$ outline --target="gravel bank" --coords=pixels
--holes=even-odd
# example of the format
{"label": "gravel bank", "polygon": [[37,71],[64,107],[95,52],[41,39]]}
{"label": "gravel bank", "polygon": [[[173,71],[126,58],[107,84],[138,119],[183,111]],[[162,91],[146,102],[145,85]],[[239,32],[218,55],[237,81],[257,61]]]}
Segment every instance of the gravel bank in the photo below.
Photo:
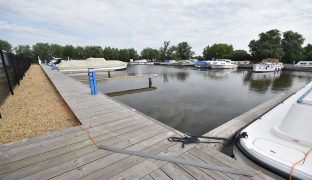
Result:
{"label": "gravel bank", "polygon": [[16,87],[14,93],[16,94],[9,96],[5,103],[0,108],[2,115],[2,119],[0,119],[0,144],[7,143],[35,136],[40,135],[70,127],[79,125],[80,123],[63,100],[49,80],[39,65],[32,65],[21,82],[21,85]]}

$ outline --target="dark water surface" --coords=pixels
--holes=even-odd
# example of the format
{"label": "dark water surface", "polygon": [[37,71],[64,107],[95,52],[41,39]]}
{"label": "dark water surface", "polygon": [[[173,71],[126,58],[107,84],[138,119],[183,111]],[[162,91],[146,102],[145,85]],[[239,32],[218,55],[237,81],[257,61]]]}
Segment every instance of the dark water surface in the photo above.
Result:
{"label": "dark water surface", "polygon": [[[266,73],[252,73],[252,71],[239,69],[233,70],[215,70],[207,69],[201,70],[194,68],[183,68],[159,66],[147,65],[132,65],[125,71],[121,71],[112,73],[113,76],[155,74],[160,76],[153,79],[153,85],[154,89],[142,89],[139,91],[113,97],[118,100],[176,129],[185,133],[199,134],[203,134],[209,131],[254,107],[266,101],[280,93],[299,89],[312,80],[312,73],[294,72]],[[132,79],[130,80],[106,80],[98,82],[99,90],[104,93],[144,88],[148,86],[148,79]]]}

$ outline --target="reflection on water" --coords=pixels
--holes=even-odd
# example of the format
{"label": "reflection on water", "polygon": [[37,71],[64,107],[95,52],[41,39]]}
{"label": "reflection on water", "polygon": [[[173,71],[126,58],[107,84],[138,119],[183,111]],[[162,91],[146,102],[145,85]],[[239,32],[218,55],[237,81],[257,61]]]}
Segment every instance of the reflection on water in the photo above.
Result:
{"label": "reflection on water", "polygon": [[[125,72],[129,75],[158,74],[160,76],[153,79],[153,86],[157,88],[150,91],[144,91],[127,94],[120,94],[114,98],[160,121],[185,133],[202,134],[226,122],[257,105],[275,96],[279,93],[300,88],[312,79],[311,73],[300,73],[300,75],[293,72],[267,73],[253,73],[249,70],[231,69],[233,70],[213,70],[190,68],[182,68],[158,66],[146,65],[132,65]],[[135,80],[107,80],[99,81],[99,90],[105,93],[117,92],[148,87],[148,79],[137,79]],[[118,72],[113,72],[112,76],[118,76]]]}

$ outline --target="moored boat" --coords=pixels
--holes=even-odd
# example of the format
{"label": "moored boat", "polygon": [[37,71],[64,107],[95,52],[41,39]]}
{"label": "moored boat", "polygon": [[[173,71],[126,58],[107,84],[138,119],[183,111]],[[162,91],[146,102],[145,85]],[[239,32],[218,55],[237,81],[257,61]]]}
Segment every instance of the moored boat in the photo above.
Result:
{"label": "moored boat", "polygon": [[86,72],[89,70],[87,69],[92,69],[95,71],[111,71],[122,70],[127,68],[127,63],[117,60],[106,60],[103,58],[89,58],[85,60],[72,60],[62,61],[58,64],[55,66],[57,67],[59,71],[70,72]]}
{"label": "moored boat", "polygon": [[312,67],[312,61],[300,61],[293,66],[297,67]]}
{"label": "moored boat", "polygon": [[249,159],[262,167],[283,177],[292,177],[298,179],[312,179],[312,133],[311,129],[312,123],[311,119],[312,115],[312,81],[310,83],[293,95],[271,110],[242,130],[238,135],[239,138],[236,145],[240,152]]}
{"label": "moored boat", "polygon": [[229,69],[236,68],[239,66],[236,64],[232,63],[232,61],[228,59],[219,59],[217,60],[212,62],[208,65],[213,69]]}
{"label": "moored boat", "polygon": [[279,62],[279,60],[270,58],[266,58],[268,59],[263,59],[260,63],[254,64],[253,65],[253,72],[268,72],[281,71],[283,68],[283,63]]}
{"label": "moored boat", "polygon": [[208,68],[209,67],[209,63],[206,61],[198,61],[194,63],[194,67],[201,68]]}

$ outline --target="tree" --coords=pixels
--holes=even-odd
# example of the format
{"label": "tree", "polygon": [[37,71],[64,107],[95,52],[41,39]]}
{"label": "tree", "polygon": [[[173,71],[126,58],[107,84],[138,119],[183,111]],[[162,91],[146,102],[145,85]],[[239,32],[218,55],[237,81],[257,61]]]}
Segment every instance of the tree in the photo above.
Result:
{"label": "tree", "polygon": [[265,58],[274,58],[281,59],[284,55],[283,49],[281,43],[281,34],[279,30],[275,29],[273,30],[271,30],[264,33],[260,33],[259,36],[259,40],[252,40],[249,44],[250,51],[253,58],[257,60],[261,60]]}
{"label": "tree", "polygon": [[304,48],[303,60],[308,61],[312,61],[312,44],[309,44],[305,47]]}
{"label": "tree", "polygon": [[62,55],[63,47],[57,44],[51,44],[50,47],[50,52],[51,56],[56,57],[62,57]]}
{"label": "tree", "polygon": [[4,50],[8,52],[11,52],[12,51],[12,47],[10,43],[8,41],[2,40],[0,38],[0,50]]}
{"label": "tree", "polygon": [[129,49],[120,49],[119,54],[119,59],[123,61],[129,62],[130,60],[130,58]]}
{"label": "tree", "polygon": [[80,46],[77,46],[75,49],[74,57],[72,58],[77,59],[86,59],[87,57],[85,53],[85,48]]}
{"label": "tree", "polygon": [[187,60],[185,59],[190,59],[194,53],[192,50],[192,47],[186,42],[182,42],[178,44],[176,48],[176,54],[178,59]]}
{"label": "tree", "polygon": [[18,46],[14,48],[16,55],[23,57],[29,58],[32,62],[37,62],[37,58],[33,56],[35,55],[34,54],[30,46],[28,45],[18,45]]}
{"label": "tree", "polygon": [[164,41],[163,46],[164,47],[161,47],[159,51],[160,53],[160,58],[161,60],[165,60],[169,59],[168,54],[169,52],[168,51],[170,47],[170,41]]}
{"label": "tree", "polygon": [[220,58],[224,58],[224,56],[233,52],[233,47],[230,43],[230,45],[222,43],[218,44],[213,44],[211,47],[207,46],[203,51],[203,55],[204,59]]}
{"label": "tree", "polygon": [[85,49],[85,54],[87,57],[87,58],[91,57],[95,58],[99,58],[103,57],[103,51],[101,47],[99,46],[86,46]]}
{"label": "tree", "polygon": [[248,51],[242,50],[236,50],[228,54],[223,56],[223,58],[230,59],[234,61],[237,61],[248,60],[252,57],[246,52]]}
{"label": "tree", "polygon": [[73,58],[75,55],[75,47],[71,45],[67,45],[63,47],[62,50],[62,57],[66,57]]}
{"label": "tree", "polygon": [[290,63],[294,61],[295,60],[302,60],[303,56],[303,50],[302,46],[304,42],[304,39],[302,35],[296,32],[291,31],[287,31],[283,33],[282,45],[284,53],[283,60],[285,62]]}
{"label": "tree", "polygon": [[141,58],[146,59],[152,60],[153,59],[158,59],[160,56],[160,52],[156,49],[148,48],[144,48],[141,53]]}
{"label": "tree", "polygon": [[111,60],[115,60],[119,59],[119,50],[117,48],[105,47],[103,50],[103,55],[105,59]]}
{"label": "tree", "polygon": [[37,44],[33,45],[32,49],[34,53],[34,56],[37,57],[39,56],[42,60],[46,59],[50,59],[52,58],[50,52],[50,45],[47,43],[35,43]]}
{"label": "tree", "polygon": [[129,59],[131,59],[135,60],[139,59],[139,56],[137,52],[134,48],[130,48],[129,50],[128,48],[129,55]]}

